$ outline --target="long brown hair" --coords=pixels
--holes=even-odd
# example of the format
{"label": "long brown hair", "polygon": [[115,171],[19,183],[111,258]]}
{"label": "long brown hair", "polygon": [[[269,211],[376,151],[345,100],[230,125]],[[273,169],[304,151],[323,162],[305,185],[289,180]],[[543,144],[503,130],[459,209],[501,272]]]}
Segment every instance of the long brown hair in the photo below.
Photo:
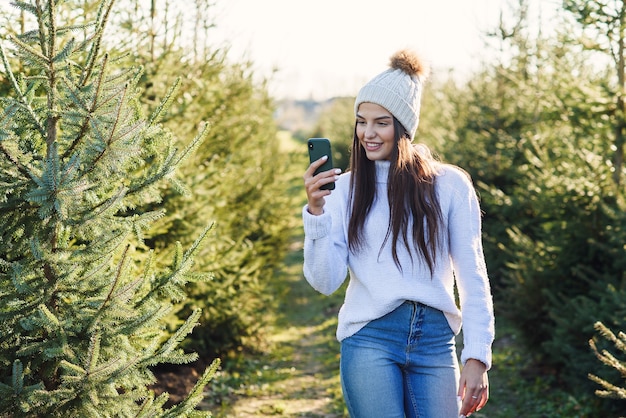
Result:
{"label": "long brown hair", "polygon": [[[441,210],[435,189],[436,170],[437,162],[430,156],[430,152],[423,153],[414,147],[406,130],[394,116],[394,140],[396,144],[390,156],[390,165],[387,190],[390,212],[390,219],[386,236],[379,253],[390,238],[392,242],[392,254],[395,264],[402,270],[397,252],[398,244],[400,238],[414,262],[412,246],[424,260],[432,274],[438,248],[442,217]],[[351,182],[349,199],[351,208],[348,230],[348,245],[351,250],[357,252],[366,246],[363,235],[364,224],[374,202],[376,191],[376,182],[375,163],[367,158],[365,152],[358,139],[355,126],[350,164]],[[410,244],[408,230],[411,223],[412,243]]]}

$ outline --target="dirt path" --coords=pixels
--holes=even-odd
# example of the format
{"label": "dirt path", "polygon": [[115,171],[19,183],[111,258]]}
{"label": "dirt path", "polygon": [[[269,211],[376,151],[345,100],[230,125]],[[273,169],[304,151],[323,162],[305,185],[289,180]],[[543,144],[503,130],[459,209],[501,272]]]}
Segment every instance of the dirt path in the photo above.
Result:
{"label": "dirt path", "polygon": [[244,383],[231,394],[220,410],[211,409],[217,418],[228,417],[242,418],[275,416],[292,417],[314,417],[335,418],[344,416],[338,376],[339,346],[335,338],[336,316],[342,295],[327,297],[316,293],[304,280],[301,273],[302,257],[300,244],[295,242],[285,267],[285,276],[282,280],[283,289],[280,304],[280,314],[268,337],[270,349],[264,355],[254,359],[248,359],[252,367],[248,366],[250,376],[242,376],[240,380]]}

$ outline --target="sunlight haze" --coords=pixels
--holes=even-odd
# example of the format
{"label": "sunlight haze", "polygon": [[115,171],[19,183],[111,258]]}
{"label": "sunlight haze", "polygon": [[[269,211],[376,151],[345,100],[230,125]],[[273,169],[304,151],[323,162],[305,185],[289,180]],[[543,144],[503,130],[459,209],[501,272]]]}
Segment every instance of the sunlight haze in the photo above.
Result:
{"label": "sunlight haze", "polygon": [[387,68],[389,58],[396,50],[407,47],[415,49],[429,61],[435,74],[453,70],[455,74],[465,75],[477,67],[485,53],[484,35],[487,30],[497,27],[501,10],[508,11],[510,3],[505,0],[447,0],[443,1],[421,0],[416,1],[404,0],[373,1],[369,0],[318,0],[314,2],[291,0],[230,0],[217,2],[214,34],[217,42],[226,42],[231,45],[231,57],[235,59],[250,59],[255,65],[255,72],[261,76],[270,78],[270,92],[278,98],[309,98],[322,99],[334,96],[355,95],[361,85],[379,72]]}

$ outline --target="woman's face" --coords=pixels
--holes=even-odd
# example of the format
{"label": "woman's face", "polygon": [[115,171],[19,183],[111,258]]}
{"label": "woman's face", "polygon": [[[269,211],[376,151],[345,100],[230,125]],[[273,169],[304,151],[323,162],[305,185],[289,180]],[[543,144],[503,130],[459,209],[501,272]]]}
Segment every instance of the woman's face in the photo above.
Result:
{"label": "woman's face", "polygon": [[356,134],[361,146],[363,147],[369,160],[388,160],[395,145],[393,117],[391,113],[381,106],[373,103],[365,102],[359,105],[356,116]]}

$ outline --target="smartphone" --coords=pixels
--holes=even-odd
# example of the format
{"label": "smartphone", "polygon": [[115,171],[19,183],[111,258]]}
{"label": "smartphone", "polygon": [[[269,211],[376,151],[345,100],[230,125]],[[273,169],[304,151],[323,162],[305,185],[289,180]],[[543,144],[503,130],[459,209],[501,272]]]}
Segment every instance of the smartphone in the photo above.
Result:
{"label": "smartphone", "polygon": [[[329,170],[333,168],[331,146],[329,139],[325,138],[309,138],[307,142],[308,146],[309,158],[311,163],[318,160],[325,155],[328,157],[324,164],[317,169],[314,174],[315,175],[321,172]],[[321,190],[331,190],[335,189],[335,183],[333,182],[321,186]]]}

